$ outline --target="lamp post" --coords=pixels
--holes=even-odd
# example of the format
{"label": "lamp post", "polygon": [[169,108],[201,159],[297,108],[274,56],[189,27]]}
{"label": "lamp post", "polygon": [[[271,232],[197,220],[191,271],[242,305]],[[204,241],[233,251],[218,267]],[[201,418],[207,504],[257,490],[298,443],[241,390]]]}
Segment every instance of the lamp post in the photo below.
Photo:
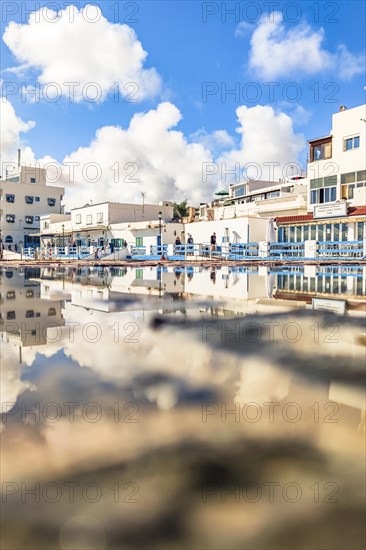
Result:
{"label": "lamp post", "polygon": [[65,240],[64,227],[65,227],[63,223],[62,225],[62,245],[64,249],[65,247]]}
{"label": "lamp post", "polygon": [[162,213],[160,210],[158,214],[159,224],[159,240],[162,257],[163,260],[164,258],[164,257],[162,245]]}
{"label": "lamp post", "polygon": [[23,247],[23,242],[21,239],[19,242],[20,251],[21,259],[22,261]]}

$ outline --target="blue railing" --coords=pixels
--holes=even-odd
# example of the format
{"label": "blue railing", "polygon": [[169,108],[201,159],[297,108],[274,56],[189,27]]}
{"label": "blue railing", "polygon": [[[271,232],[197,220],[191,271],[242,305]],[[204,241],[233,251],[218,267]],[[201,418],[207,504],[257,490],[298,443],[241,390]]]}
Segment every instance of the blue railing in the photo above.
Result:
{"label": "blue railing", "polygon": [[319,258],[333,259],[346,258],[360,258],[364,256],[363,245],[363,241],[337,241],[335,242],[323,241],[317,243],[317,254]]}
{"label": "blue railing", "polygon": [[[129,246],[130,256],[134,260],[159,259],[163,257],[171,260],[208,259],[225,259],[237,261],[244,260],[268,260],[272,261],[281,260],[305,260],[309,259],[320,260],[346,260],[365,259],[364,246],[364,241],[321,241],[314,244],[314,250],[311,258],[305,257],[305,242],[264,243],[262,249],[260,243],[241,243],[217,245],[213,246],[209,243],[202,243],[173,245]],[[60,247],[36,249],[30,247],[23,250],[22,255],[33,259],[37,253],[39,259],[65,258],[72,259],[93,259],[96,248],[85,246]],[[108,248],[105,253],[99,248],[99,259],[112,254]],[[113,252],[117,252],[119,248],[115,248]]]}
{"label": "blue railing", "polygon": [[258,243],[237,243],[229,246],[228,259],[236,260],[240,260],[257,259],[260,257],[260,251]]}
{"label": "blue railing", "polygon": [[305,246],[303,242],[294,242],[290,243],[270,243],[269,248],[269,258],[282,260],[283,259],[304,259],[305,253]]}

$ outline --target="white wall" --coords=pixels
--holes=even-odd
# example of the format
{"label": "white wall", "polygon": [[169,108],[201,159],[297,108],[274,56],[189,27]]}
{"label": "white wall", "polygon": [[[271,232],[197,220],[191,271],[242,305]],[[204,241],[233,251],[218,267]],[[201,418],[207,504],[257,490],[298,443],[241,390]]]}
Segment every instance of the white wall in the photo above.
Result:
{"label": "white wall", "polygon": [[[170,220],[173,215],[173,207],[171,206],[144,204],[146,205],[139,204],[119,203],[106,202],[77,208],[71,211],[71,219],[73,226],[80,227],[95,226],[101,223],[101,225],[108,225],[118,223],[135,222],[153,220],[157,220],[159,211],[162,215],[163,220]],[[92,216],[91,224],[87,224],[87,216]],[[97,222],[99,213],[103,222]],[[81,216],[81,223],[76,222],[78,216]]]}
{"label": "white wall", "polygon": [[[308,164],[308,175],[309,179],[321,178],[333,175],[337,175],[337,193],[336,200],[341,200],[341,174],[366,170],[366,164],[365,156],[366,146],[366,112],[366,105],[362,105],[357,107],[337,112],[332,116],[332,157],[328,159],[316,161]],[[355,136],[360,136],[360,146],[354,149],[344,150],[344,139]],[[354,199],[348,201],[349,206],[358,206],[365,205],[365,191],[355,193]],[[309,211],[313,211],[314,205],[310,205],[310,186],[309,188],[308,199]]]}
{"label": "white wall", "polygon": [[[61,202],[64,192],[64,188],[55,186],[45,185],[45,183],[17,183],[0,181],[0,224],[4,243],[6,236],[12,236],[14,243],[24,242],[24,236],[38,231],[40,227],[40,221],[34,218],[49,213],[60,213],[61,207]],[[10,223],[6,221],[6,214],[15,215],[15,223]],[[11,194],[15,196],[14,204],[6,201],[6,194]],[[33,196],[33,203],[29,204],[24,201],[26,196]],[[33,216],[33,223],[28,224],[25,221],[26,216]],[[55,205],[51,207],[48,203],[48,198],[52,198],[56,200]],[[32,175],[26,174],[29,179]]]}
{"label": "white wall", "polygon": [[195,243],[209,243],[212,233],[216,231],[217,245],[221,246],[223,238],[229,237],[229,242],[232,243],[238,242],[239,243],[257,242],[265,240],[268,219],[264,218],[247,218],[244,217],[240,218],[221,220],[196,222],[185,225],[186,236],[191,234]]}

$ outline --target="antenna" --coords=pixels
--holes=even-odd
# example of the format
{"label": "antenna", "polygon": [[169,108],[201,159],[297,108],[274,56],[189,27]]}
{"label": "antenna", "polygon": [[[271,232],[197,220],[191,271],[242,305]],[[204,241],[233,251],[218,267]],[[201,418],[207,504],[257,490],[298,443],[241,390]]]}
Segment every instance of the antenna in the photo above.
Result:
{"label": "antenna", "polygon": [[21,162],[21,151],[22,150],[18,149],[18,168],[20,168]]}
{"label": "antenna", "polygon": [[142,200],[142,214],[144,217],[144,206],[145,202],[146,192],[141,192]]}

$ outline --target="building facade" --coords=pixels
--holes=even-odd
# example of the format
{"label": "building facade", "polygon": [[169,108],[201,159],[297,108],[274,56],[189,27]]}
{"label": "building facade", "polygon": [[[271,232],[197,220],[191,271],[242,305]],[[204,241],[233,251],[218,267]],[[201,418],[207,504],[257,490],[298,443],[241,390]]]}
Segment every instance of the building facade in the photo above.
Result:
{"label": "building facade", "polygon": [[361,248],[366,249],[365,241],[366,237],[366,104],[352,109],[347,109],[342,106],[339,111],[333,115],[331,133],[327,136],[309,141],[308,184],[308,213],[299,215],[278,215],[276,219],[278,230],[278,242],[297,242],[312,241],[320,243],[338,242],[359,243]]}
{"label": "building facade", "polygon": [[39,236],[34,234],[39,233],[41,215],[48,213],[57,214],[61,213],[61,203],[64,193],[64,188],[47,185],[47,175],[46,170],[38,167],[22,166],[10,176],[0,180],[0,227],[3,246],[12,250],[39,245]]}

